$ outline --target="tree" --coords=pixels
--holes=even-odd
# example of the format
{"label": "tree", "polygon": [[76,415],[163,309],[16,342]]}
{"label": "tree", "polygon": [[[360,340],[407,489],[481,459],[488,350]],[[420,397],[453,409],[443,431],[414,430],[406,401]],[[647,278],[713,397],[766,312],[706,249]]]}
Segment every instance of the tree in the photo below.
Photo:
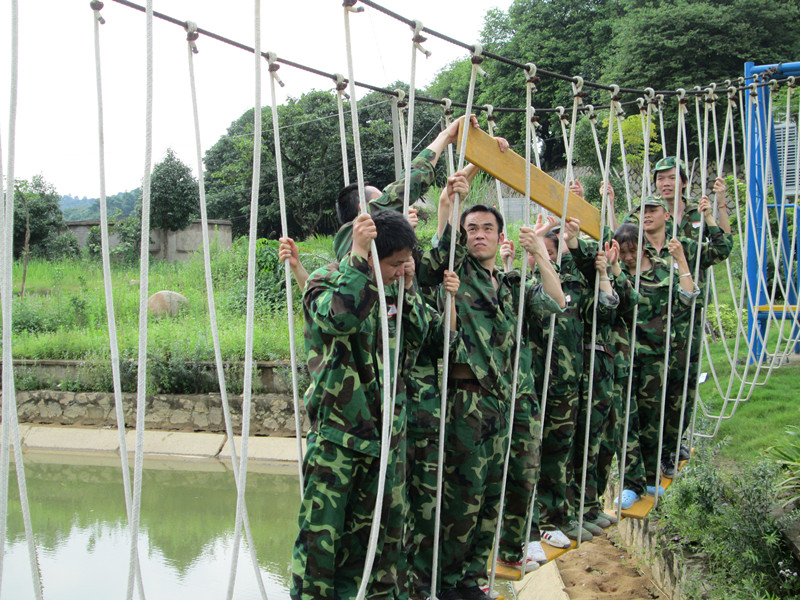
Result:
{"label": "tree", "polygon": [[28,237],[28,247],[31,254],[49,259],[56,258],[59,254],[58,250],[59,246],[58,238],[68,234],[59,204],[60,198],[54,186],[48,182],[40,174],[34,176],[30,181],[18,179],[15,185],[14,253],[14,257],[20,257],[25,247],[26,233]]}
{"label": "tree", "polygon": [[197,182],[191,173],[191,169],[177,158],[172,150],[168,148],[165,158],[154,167],[151,178],[151,195],[150,222],[151,228],[159,228],[162,232],[165,257],[167,253],[167,231],[179,231],[184,229],[199,215],[199,192]]}

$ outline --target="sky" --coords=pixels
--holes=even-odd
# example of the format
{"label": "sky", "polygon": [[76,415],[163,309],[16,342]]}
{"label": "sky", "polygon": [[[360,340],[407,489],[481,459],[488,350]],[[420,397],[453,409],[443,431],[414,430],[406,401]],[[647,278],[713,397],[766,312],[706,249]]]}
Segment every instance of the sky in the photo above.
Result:
{"label": "sky", "polygon": [[[88,0],[19,0],[19,65],[14,163],[14,178],[26,180],[39,173],[62,195],[93,198],[100,196],[98,121],[93,15]],[[100,27],[106,178],[107,195],[139,188],[144,173],[145,134],[146,34],[144,13],[109,0],[101,12],[107,22]],[[261,49],[293,62],[347,76],[343,11],[340,0],[261,1]],[[154,22],[154,85],[152,165],[158,164],[169,147],[196,172],[197,166],[185,30],[156,18]],[[241,114],[254,105],[255,62],[253,54],[201,35],[194,61],[203,154]],[[365,12],[350,15],[355,80],[383,87],[397,80],[410,81],[412,28],[365,5]],[[478,41],[486,11],[493,7],[506,10],[513,0],[382,0],[381,5],[404,17],[421,21],[425,26],[468,44]],[[255,39],[254,4],[252,0],[154,0],[152,9],[252,47]],[[11,43],[11,0],[0,0],[0,149],[3,176],[8,176],[10,152],[9,126]],[[432,53],[428,60],[418,54],[416,84],[424,88],[442,68],[468,54],[461,48],[431,36],[424,46]],[[284,65],[278,72],[286,87],[277,89],[277,104],[312,90],[334,89],[332,80]],[[262,107],[272,103],[266,60],[262,62]],[[368,92],[358,87],[357,98]]]}

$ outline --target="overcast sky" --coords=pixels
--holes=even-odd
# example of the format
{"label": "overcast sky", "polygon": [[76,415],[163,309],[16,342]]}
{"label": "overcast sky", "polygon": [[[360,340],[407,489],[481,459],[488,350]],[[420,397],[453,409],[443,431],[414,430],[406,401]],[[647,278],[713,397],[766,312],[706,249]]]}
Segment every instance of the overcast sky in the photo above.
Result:
{"label": "overcast sky", "polygon": [[[87,0],[19,0],[19,70],[14,177],[28,179],[39,172],[63,195],[99,197],[97,112],[92,11]],[[100,27],[106,146],[106,190],[109,195],[139,187],[144,171],[145,75],[145,13],[106,0],[102,13],[107,23]],[[347,74],[344,40],[343,11],[340,0],[262,1],[262,51],[273,51],[281,58],[332,73]],[[154,100],[153,165],[161,160],[169,146],[195,170],[196,162],[185,33],[180,26],[154,19]],[[195,60],[203,152],[226,132],[226,128],[254,103],[254,60],[252,54],[201,35]],[[411,29],[406,25],[366,6],[364,13],[351,15],[355,79],[382,87],[396,80],[409,81],[411,58]],[[405,17],[422,21],[425,26],[469,44],[478,40],[486,10],[495,7],[506,10],[512,0],[383,0],[381,5]],[[154,10],[178,19],[195,21],[199,27],[253,47],[254,43],[253,2],[237,0],[154,0]],[[8,170],[11,0],[0,0],[0,141],[4,177]],[[418,55],[417,85],[424,86],[446,65],[466,55],[466,51],[433,37],[425,45],[433,54],[428,60]],[[313,89],[333,89],[332,80],[283,65],[279,73],[286,86],[278,91],[278,103]],[[262,72],[262,106],[270,103],[269,78],[264,60]],[[359,87],[359,98],[367,92]]]}

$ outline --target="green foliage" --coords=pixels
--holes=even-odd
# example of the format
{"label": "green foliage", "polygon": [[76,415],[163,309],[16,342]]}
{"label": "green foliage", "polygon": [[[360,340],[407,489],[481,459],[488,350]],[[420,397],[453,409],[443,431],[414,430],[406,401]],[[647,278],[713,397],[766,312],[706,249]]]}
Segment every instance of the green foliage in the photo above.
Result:
{"label": "green foliage", "polygon": [[[93,220],[100,219],[100,198],[87,199],[67,195],[60,197],[60,205],[65,221]],[[134,212],[141,197],[141,188],[130,191],[121,192],[107,197],[106,202],[108,214],[123,217],[130,216]]]}
{"label": "green foliage", "polygon": [[786,438],[782,440],[779,444],[770,448],[768,452],[783,469],[785,476],[780,485],[780,489],[789,496],[785,503],[787,506],[800,501],[800,429],[796,426],[789,426],[786,431]]}
{"label": "green foliage", "polygon": [[197,181],[192,175],[191,169],[176,157],[173,150],[168,149],[164,159],[153,168],[151,179],[151,207],[150,222],[151,228],[157,228],[163,231],[179,231],[186,228],[199,214],[199,193]]}
{"label": "green foliage", "polygon": [[17,179],[15,187],[14,250],[14,256],[18,257],[22,254],[25,243],[26,230],[29,230],[29,247],[32,255],[49,259],[66,258],[77,255],[78,246],[74,236],[67,229],[59,205],[59,197],[54,187],[44,179],[42,175],[35,175],[30,182]]}
{"label": "green foliage", "polygon": [[[625,144],[626,159],[629,170],[633,172],[641,171],[644,164],[644,135],[641,124],[641,119],[638,113],[623,119],[621,127]],[[599,161],[595,143],[591,130],[591,123],[588,116],[582,115],[576,124],[575,145],[573,153],[573,158],[576,165],[591,167],[595,172],[599,172]],[[599,144],[604,156],[606,151],[609,125],[608,111],[598,111],[595,123]],[[619,143],[619,122],[614,122],[611,158],[611,168],[617,172],[622,174],[623,166]],[[657,142],[659,135],[656,121],[651,126],[650,135],[649,157],[651,166],[662,156],[662,146]],[[623,190],[625,186],[619,187],[614,183],[615,189]],[[603,156],[604,162],[607,157]]]}
{"label": "green foliage", "polygon": [[[711,304],[707,309],[707,326],[710,327],[713,334],[718,337],[724,333],[726,339],[734,339],[740,316],[730,304],[725,303]],[[741,317],[745,322],[747,319],[747,309],[745,308]]]}
{"label": "green foliage", "polygon": [[778,470],[774,462],[769,461],[741,464],[735,474],[726,473],[713,459],[718,449],[700,448],[658,506],[666,536],[678,547],[688,552],[703,552],[707,560],[707,572],[690,581],[689,590],[682,590],[685,598],[741,599],[760,598],[767,593],[779,598],[789,598],[800,592],[800,579],[796,574],[800,568],[783,535],[798,519],[797,513],[782,515],[777,512]]}

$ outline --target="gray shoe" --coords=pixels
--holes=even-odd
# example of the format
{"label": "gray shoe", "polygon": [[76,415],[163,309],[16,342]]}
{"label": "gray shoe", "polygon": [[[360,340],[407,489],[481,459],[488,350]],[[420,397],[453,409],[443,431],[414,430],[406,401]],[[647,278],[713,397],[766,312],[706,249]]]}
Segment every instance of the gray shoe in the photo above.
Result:
{"label": "gray shoe", "polygon": [[587,542],[592,540],[593,536],[591,532],[584,528],[578,528],[578,521],[572,521],[567,528],[562,529],[562,531],[568,538],[576,541],[580,538],[580,542]]}

